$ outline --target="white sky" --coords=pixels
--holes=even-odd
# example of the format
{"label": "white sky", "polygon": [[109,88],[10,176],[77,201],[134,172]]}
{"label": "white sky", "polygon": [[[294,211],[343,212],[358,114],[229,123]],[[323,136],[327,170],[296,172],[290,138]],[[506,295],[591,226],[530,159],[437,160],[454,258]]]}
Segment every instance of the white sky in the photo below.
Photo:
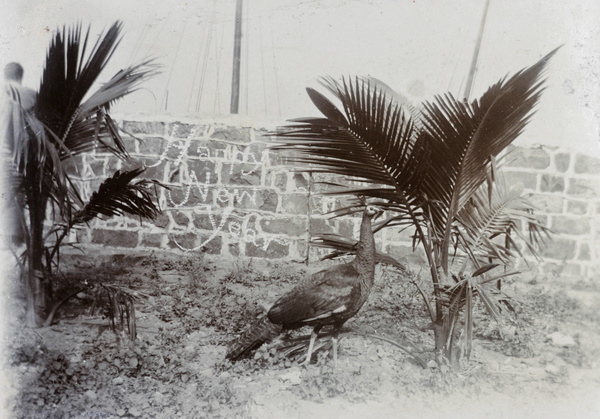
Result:
{"label": "white sky", "polygon": [[[242,84],[240,113],[258,121],[273,121],[281,125],[286,119],[319,114],[304,92],[307,86],[317,86],[318,76],[373,75],[418,102],[432,99],[434,94],[450,91],[456,95],[462,95],[485,2],[481,0],[245,0],[242,51]],[[98,34],[118,18],[125,22],[125,36],[104,79],[108,79],[118,69],[148,56],[155,56],[164,66],[162,74],[145,85],[146,89],[119,104],[117,110],[128,114],[159,113],[206,118],[227,114],[229,110],[235,0],[166,1],[58,0],[47,2],[28,0],[2,0],[4,12],[0,20],[0,66],[10,61],[20,61],[26,69],[25,84],[35,88],[39,83],[46,50],[52,31],[60,26],[78,21],[92,24],[92,34]],[[561,0],[491,0],[472,98],[479,96],[488,85],[533,63],[558,45],[565,45],[549,64],[548,86],[537,113],[521,141],[568,147],[599,155],[600,67],[600,2],[596,0],[565,1]],[[167,89],[169,103],[164,111]]]}

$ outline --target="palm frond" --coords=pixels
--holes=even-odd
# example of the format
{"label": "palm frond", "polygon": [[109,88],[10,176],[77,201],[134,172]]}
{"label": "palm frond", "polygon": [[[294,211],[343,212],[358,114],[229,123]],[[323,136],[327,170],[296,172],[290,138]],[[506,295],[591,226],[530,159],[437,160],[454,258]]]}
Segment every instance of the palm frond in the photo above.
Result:
{"label": "palm frond", "polygon": [[398,201],[398,192],[410,189],[416,183],[422,168],[421,162],[426,158],[424,143],[413,141],[413,125],[410,115],[406,114],[400,105],[388,97],[385,91],[373,85],[367,80],[357,78],[353,81],[345,80],[340,84],[331,79],[323,79],[322,83],[341,101],[343,113],[326,97],[313,89],[307,89],[311,99],[327,118],[308,118],[295,120],[296,124],[284,128],[277,132],[279,145],[273,148],[295,153],[289,158],[292,163],[299,164],[312,171],[342,175],[353,179],[378,185],[378,187],[361,189],[360,193],[368,197]]}
{"label": "palm frond", "polygon": [[421,112],[417,106],[416,106],[405,96],[391,88],[389,85],[378,79],[374,77],[370,76],[360,78],[368,81],[368,82],[378,89],[385,92],[386,96],[397,103],[407,111],[410,115],[413,122],[418,129],[422,129],[422,124],[420,120]]}
{"label": "palm frond", "polygon": [[[432,221],[437,230],[444,233],[442,242],[448,244],[454,217],[486,180],[487,172],[485,168],[491,166],[491,159],[495,157],[519,136],[533,115],[534,109],[544,88],[540,78],[547,62],[556,53],[556,49],[532,66],[519,72],[507,80],[503,79],[491,87],[481,98],[470,103],[458,100],[451,95],[437,96],[434,103],[425,103],[422,118],[425,127],[423,134],[431,147],[431,162],[428,166],[422,185],[423,190],[430,199],[442,203],[431,207]],[[440,264],[447,270],[448,260],[448,246],[441,250]]]}
{"label": "palm frond", "polygon": [[[490,185],[482,185],[458,213],[455,231],[458,238],[458,244],[468,257],[474,267],[478,267],[492,258],[506,265],[516,255],[522,255],[518,244],[510,237],[514,234],[522,241],[534,256],[538,255],[537,249],[542,242],[541,232],[548,234],[548,230],[533,214],[534,207],[527,199],[522,196],[523,185],[516,185],[509,188],[501,174],[497,172],[495,181]],[[519,225],[523,221],[534,233],[528,237],[523,234]],[[466,267],[466,259],[461,271],[462,273]]]}
{"label": "palm frond", "polygon": [[91,90],[113,54],[120,41],[122,23],[117,21],[101,36],[88,54],[86,52],[90,29],[89,26],[86,35],[82,37],[81,25],[57,31],[48,51],[46,64],[39,91],[36,111],[39,118],[65,146],[59,148],[62,160],[98,147],[103,148],[122,158],[126,158],[127,154],[117,127],[108,114],[113,103],[137,89],[142,82],[157,73],[158,67],[153,60],[146,60],[138,64],[121,70],[95,92]]}
{"label": "palm frond", "polygon": [[81,23],[67,29],[57,30],[48,50],[46,62],[38,94],[37,110],[40,118],[46,125],[62,139],[67,132],[77,109],[104,68],[117,47],[123,23],[116,21],[104,36],[100,36],[87,57],[85,51],[91,28],[89,26],[84,39],[82,41]]}
{"label": "palm frond", "polygon": [[145,169],[141,168],[123,172],[118,171],[111,177],[107,179],[102,183],[97,191],[93,193],[88,203],[79,211],[75,214],[71,225],[87,222],[96,217],[102,215],[109,217],[118,215],[129,214],[152,219],[156,217],[160,211],[152,199],[153,195],[148,188],[158,182],[145,179],[132,183],[132,180],[141,174]]}

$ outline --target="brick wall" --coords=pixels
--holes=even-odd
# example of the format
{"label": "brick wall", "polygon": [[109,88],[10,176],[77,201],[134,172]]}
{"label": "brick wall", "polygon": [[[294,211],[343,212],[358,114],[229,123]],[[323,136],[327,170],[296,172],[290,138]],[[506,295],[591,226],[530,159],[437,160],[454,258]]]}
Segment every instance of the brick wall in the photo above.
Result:
{"label": "brick wall", "polygon": [[[160,189],[159,201],[164,213],[153,223],[128,217],[92,221],[90,228],[77,231],[75,239],[90,249],[97,247],[109,247],[131,249],[160,249],[178,251],[201,251],[226,258],[250,257],[304,260],[306,256],[308,232],[308,179],[306,175],[290,172],[278,156],[267,149],[270,140],[265,137],[266,130],[230,127],[222,124],[195,125],[178,122],[138,122],[124,121],[122,125],[123,130],[131,135],[124,140],[132,158],[132,166],[148,166],[143,176],[156,179],[169,186],[170,190]],[[83,169],[80,176],[85,198],[109,174],[124,164],[110,154],[96,153],[80,159]],[[316,231],[343,229],[348,222],[340,220],[331,221],[317,215],[311,219],[311,227]]]}
{"label": "brick wall", "polygon": [[553,241],[549,243],[543,253],[545,261],[543,271],[548,274],[593,280],[600,275],[600,171],[600,160],[578,152],[571,152],[566,149],[538,146],[534,147],[512,147],[503,171],[509,183],[523,182],[525,191],[534,205],[538,208],[536,212],[554,232]]}
{"label": "brick wall", "polygon": [[[269,150],[266,130],[234,127],[218,123],[194,124],[178,122],[142,122],[126,121],[121,124],[124,131],[133,135],[125,138],[134,166],[147,165],[146,177],[156,179],[169,186],[171,190],[160,190],[160,203],[164,213],[153,223],[128,217],[93,221],[89,228],[76,231],[72,238],[82,243],[88,252],[101,248],[117,252],[136,250],[161,249],[179,252],[200,251],[226,259],[253,257],[305,261],[309,234],[332,231],[358,236],[358,217],[330,219],[324,214],[339,205],[338,198],[315,196],[308,198],[309,180],[306,174],[295,173],[285,166],[279,155]],[[537,148],[514,148],[505,170],[509,182],[521,181],[547,223],[558,234],[545,252],[547,260],[543,270],[559,275],[590,277],[599,272],[600,230],[595,216],[600,212],[600,161],[586,156],[557,149]],[[124,164],[109,154],[96,153],[82,157],[80,176],[85,197],[107,176]],[[411,257],[411,232],[397,233],[387,229],[379,236],[379,244],[386,250],[399,257]]]}

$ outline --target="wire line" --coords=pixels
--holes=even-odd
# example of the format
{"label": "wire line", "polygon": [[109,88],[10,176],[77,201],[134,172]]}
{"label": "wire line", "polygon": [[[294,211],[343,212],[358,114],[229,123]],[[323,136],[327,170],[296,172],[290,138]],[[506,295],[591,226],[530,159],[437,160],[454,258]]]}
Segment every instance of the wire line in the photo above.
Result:
{"label": "wire line", "polygon": [[169,73],[165,89],[165,93],[161,102],[161,107],[163,102],[165,102],[165,111],[167,111],[167,105],[166,101],[168,98],[168,89],[170,82],[176,63],[180,48],[185,31],[186,25],[188,20],[186,15],[180,37],[179,38],[176,50]]}

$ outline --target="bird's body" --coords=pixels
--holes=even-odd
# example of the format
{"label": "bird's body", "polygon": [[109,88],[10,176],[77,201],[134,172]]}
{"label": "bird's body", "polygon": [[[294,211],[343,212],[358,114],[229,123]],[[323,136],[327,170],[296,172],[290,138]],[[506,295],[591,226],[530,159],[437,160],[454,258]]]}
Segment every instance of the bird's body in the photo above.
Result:
{"label": "bird's body", "polygon": [[314,326],[305,363],[309,363],[314,343],[321,328],[328,325],[333,325],[335,331],[333,337],[334,351],[334,361],[337,360],[337,334],[347,320],[356,315],[367,299],[373,285],[375,264],[375,244],[371,227],[371,221],[380,211],[372,206],[366,206],[361,224],[360,239],[355,257],[351,262],[330,267],[315,273],[297,285],[277,300],[265,316],[231,343],[226,356],[233,361],[274,338],[284,330],[295,329],[305,326]]}

